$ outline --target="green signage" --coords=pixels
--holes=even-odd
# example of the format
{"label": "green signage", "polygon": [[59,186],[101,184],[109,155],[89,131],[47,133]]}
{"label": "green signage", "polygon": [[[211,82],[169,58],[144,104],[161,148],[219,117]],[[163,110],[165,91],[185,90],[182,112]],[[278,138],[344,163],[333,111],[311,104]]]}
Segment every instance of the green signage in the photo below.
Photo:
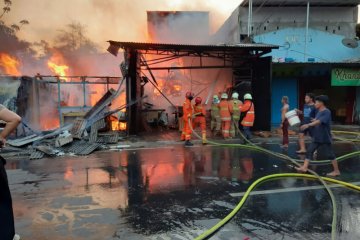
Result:
{"label": "green signage", "polygon": [[336,69],[332,69],[331,80],[331,85],[334,86],[360,86],[360,69],[354,69],[338,68],[334,68]]}

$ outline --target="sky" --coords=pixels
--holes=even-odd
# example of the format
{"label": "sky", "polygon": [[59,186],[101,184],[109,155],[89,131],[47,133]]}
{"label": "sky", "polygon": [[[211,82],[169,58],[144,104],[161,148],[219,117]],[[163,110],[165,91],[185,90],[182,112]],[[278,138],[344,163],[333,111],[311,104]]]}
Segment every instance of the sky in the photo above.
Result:
{"label": "sky", "polygon": [[134,0],[12,0],[13,4],[10,13],[5,16],[2,20],[10,24],[19,22],[24,19],[28,20],[30,24],[23,27],[17,36],[31,42],[43,40],[51,42],[64,26],[73,22],[77,22],[86,26],[87,36],[102,48],[107,48],[106,40],[131,41],[138,41],[145,40],[146,32],[146,11],[168,11],[179,10],[210,11],[210,33],[218,29],[243,0]]}

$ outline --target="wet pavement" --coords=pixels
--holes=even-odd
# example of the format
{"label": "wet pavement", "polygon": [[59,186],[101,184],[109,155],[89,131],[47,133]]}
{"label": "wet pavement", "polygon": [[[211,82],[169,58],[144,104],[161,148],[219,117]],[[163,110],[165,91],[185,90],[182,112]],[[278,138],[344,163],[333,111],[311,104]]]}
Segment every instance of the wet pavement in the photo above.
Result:
{"label": "wet pavement", "polygon": [[[63,157],[31,161],[25,160],[9,161],[7,165],[9,180],[13,198],[17,232],[26,240],[101,239],[192,239],[227,215],[241,199],[240,195],[257,179],[268,174],[290,172],[294,172],[288,162],[255,152],[232,148],[199,145],[191,148],[185,148],[179,145],[154,148],[101,152],[85,157]],[[330,239],[332,212],[330,199],[326,191],[320,187],[317,181],[290,178],[267,182],[257,188],[256,194],[250,196],[243,208],[226,226],[214,235],[211,239]],[[333,189],[338,205],[339,224],[338,229],[339,239],[360,239],[360,193],[339,187]],[[343,174],[339,179],[360,184],[360,159],[356,157],[339,163]],[[356,145],[337,143],[334,148],[337,156],[357,150]],[[315,170],[322,175],[330,171],[332,166],[317,166]],[[278,144],[265,144],[264,147],[278,152],[282,151]],[[295,144],[287,152],[290,156],[298,158],[295,154]]]}

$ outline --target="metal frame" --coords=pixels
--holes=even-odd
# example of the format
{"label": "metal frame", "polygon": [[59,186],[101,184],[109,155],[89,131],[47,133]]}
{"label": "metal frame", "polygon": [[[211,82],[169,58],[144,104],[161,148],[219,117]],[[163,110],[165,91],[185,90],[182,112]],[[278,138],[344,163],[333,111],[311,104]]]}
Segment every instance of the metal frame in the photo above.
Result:
{"label": "metal frame", "polygon": [[[157,84],[151,70],[193,69],[213,69],[230,68],[236,71],[242,68],[248,63],[250,63],[262,56],[271,52],[270,50],[280,48],[276,45],[256,44],[212,45],[191,45],[179,44],[147,43],[122,42],[109,41],[110,45],[108,51],[116,57],[120,48],[124,50],[125,62],[128,68],[126,76],[127,102],[141,96],[141,75],[145,76],[150,83],[156,88]],[[132,105],[127,108],[128,116],[128,128],[129,134],[136,134],[140,131],[139,120],[141,117],[138,111],[138,106]],[[199,59],[199,63],[191,66],[159,66],[158,64],[174,60],[181,57],[183,58],[190,57]],[[203,62],[203,58],[221,59],[221,63],[217,64],[207,64]],[[158,56],[149,60],[142,56],[155,55]],[[171,105],[173,105],[163,93],[157,89]],[[146,77],[145,71],[148,71],[151,78]]]}
{"label": "metal frame", "polygon": [[[87,106],[86,87],[88,85],[106,85],[107,92],[110,89],[109,84],[118,84],[122,78],[121,77],[97,76],[50,76],[37,75],[35,78],[37,84],[47,83],[48,84],[57,84],[58,99],[57,99],[60,127],[64,125],[64,121],[63,120],[62,115],[64,111],[62,110],[71,110],[78,111],[80,110],[85,112],[89,110],[92,106]],[[84,105],[80,106],[61,106],[61,85],[83,85],[82,89],[83,101]],[[66,78],[71,81],[62,80]],[[99,81],[92,81],[90,80],[101,80]]]}

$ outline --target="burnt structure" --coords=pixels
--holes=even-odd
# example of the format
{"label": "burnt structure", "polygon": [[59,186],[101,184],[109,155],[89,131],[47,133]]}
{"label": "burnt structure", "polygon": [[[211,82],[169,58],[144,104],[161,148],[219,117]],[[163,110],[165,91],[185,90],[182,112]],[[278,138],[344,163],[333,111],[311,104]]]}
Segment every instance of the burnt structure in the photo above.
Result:
{"label": "burnt structure", "polygon": [[[270,130],[271,126],[271,57],[263,57],[274,49],[279,47],[274,45],[254,44],[218,45],[194,45],[149,43],[123,42],[109,41],[110,45],[108,51],[116,56],[120,48],[125,51],[126,79],[126,99],[128,104],[142,98],[142,72],[148,71],[152,77],[148,79],[152,84],[156,85],[156,80],[151,72],[157,70],[196,69],[231,69],[233,74],[232,83],[232,87],[229,92],[236,90],[241,94],[245,92],[252,92],[256,109],[256,117],[254,129]],[[141,131],[141,103],[139,103],[129,106],[127,110],[128,124],[128,134],[135,134]],[[174,66],[168,65],[164,66],[165,63],[174,59],[192,57],[198,59],[197,63],[183,66]],[[145,55],[157,56],[151,59],[151,64],[142,56]],[[209,62],[208,59],[215,59],[216,61]]]}

